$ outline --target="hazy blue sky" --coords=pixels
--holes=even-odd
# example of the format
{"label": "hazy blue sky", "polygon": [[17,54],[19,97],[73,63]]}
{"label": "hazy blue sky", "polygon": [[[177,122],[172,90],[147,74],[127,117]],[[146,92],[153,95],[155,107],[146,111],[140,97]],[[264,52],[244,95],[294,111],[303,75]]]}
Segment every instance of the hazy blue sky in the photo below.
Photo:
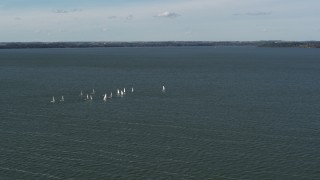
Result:
{"label": "hazy blue sky", "polygon": [[320,40],[320,0],[0,0],[0,41],[88,41],[156,41],[179,40],[210,40],[214,41],[233,40]]}

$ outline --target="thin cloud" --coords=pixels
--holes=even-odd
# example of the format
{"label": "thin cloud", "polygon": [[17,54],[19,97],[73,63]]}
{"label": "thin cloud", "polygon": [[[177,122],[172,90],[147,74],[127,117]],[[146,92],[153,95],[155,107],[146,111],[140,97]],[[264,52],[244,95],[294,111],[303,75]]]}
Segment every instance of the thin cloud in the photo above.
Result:
{"label": "thin cloud", "polygon": [[191,31],[186,31],[185,30],[184,35],[192,35],[194,33]]}
{"label": "thin cloud", "polygon": [[100,30],[103,32],[110,31],[108,30],[110,29],[105,27]]}
{"label": "thin cloud", "polygon": [[234,13],[233,16],[264,16],[271,15],[271,12],[249,12],[245,13]]}
{"label": "thin cloud", "polygon": [[133,15],[130,15],[126,17],[126,20],[132,20],[133,19]]}
{"label": "thin cloud", "polygon": [[53,13],[61,14],[70,12],[66,10],[62,10],[60,9],[58,10],[54,10]]}
{"label": "thin cloud", "polygon": [[247,13],[246,14],[246,15],[251,16],[262,16],[271,15],[271,12],[249,12]]}
{"label": "thin cloud", "polygon": [[116,19],[118,17],[116,16],[109,16],[108,19]]}
{"label": "thin cloud", "polygon": [[179,14],[172,12],[165,11],[165,12],[160,13],[155,16],[156,17],[160,17],[171,18],[175,18],[179,16]]}
{"label": "thin cloud", "polygon": [[56,9],[58,10],[54,10],[53,13],[61,14],[68,13],[80,12],[83,10],[81,9],[74,9],[70,10]]}

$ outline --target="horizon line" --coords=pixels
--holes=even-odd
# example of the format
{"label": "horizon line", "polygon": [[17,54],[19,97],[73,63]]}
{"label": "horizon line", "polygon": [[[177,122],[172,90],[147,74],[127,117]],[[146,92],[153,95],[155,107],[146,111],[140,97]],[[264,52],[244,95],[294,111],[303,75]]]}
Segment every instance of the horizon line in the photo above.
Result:
{"label": "horizon line", "polygon": [[90,41],[6,41],[0,42],[1,43],[86,43],[90,42],[103,43],[145,43],[164,42],[320,42],[320,40],[221,40],[217,41],[211,40],[195,40],[189,41],[191,40],[175,40],[151,41],[92,41],[88,40]]}

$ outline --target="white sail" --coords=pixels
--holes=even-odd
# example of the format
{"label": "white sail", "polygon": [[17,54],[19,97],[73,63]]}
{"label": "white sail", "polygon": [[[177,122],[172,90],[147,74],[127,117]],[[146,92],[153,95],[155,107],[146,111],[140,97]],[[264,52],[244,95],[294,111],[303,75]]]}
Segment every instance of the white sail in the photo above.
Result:
{"label": "white sail", "polygon": [[54,103],[55,103],[55,100],[54,95],[51,102]]}
{"label": "white sail", "polygon": [[60,102],[64,102],[64,96],[62,96]]}
{"label": "white sail", "polygon": [[162,86],[162,91],[165,92],[165,86]]}
{"label": "white sail", "polygon": [[86,100],[89,100],[89,95],[87,93]]}
{"label": "white sail", "polygon": [[125,87],[123,90],[124,95],[126,92],[125,91]]}
{"label": "white sail", "polygon": [[93,100],[93,98],[91,94],[90,96],[90,100]]}
{"label": "white sail", "polygon": [[111,91],[109,98],[111,99],[112,97],[112,93]]}
{"label": "white sail", "polygon": [[83,94],[82,90],[81,89],[80,95],[82,98]]}
{"label": "white sail", "polygon": [[107,99],[107,94],[105,94],[103,98],[104,101],[108,100]]}
{"label": "white sail", "polygon": [[121,95],[120,94],[120,90],[118,88],[117,90],[117,96]]}
{"label": "white sail", "polygon": [[122,90],[120,93],[121,97],[123,97],[124,93]]}
{"label": "white sail", "polygon": [[95,94],[95,90],[93,88],[92,94]]}
{"label": "white sail", "polygon": [[132,86],[131,91],[132,92],[134,92],[134,88]]}

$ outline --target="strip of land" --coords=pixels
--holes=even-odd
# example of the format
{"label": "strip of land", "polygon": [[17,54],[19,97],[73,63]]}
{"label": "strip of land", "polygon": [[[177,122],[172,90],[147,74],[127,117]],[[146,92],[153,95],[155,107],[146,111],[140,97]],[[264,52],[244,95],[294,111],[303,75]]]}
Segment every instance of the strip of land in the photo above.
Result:
{"label": "strip of land", "polygon": [[34,48],[83,48],[104,47],[155,47],[178,46],[244,46],[267,47],[285,47],[308,48],[320,48],[320,41],[163,41],[159,42],[4,42],[0,43],[0,49],[11,49]]}

